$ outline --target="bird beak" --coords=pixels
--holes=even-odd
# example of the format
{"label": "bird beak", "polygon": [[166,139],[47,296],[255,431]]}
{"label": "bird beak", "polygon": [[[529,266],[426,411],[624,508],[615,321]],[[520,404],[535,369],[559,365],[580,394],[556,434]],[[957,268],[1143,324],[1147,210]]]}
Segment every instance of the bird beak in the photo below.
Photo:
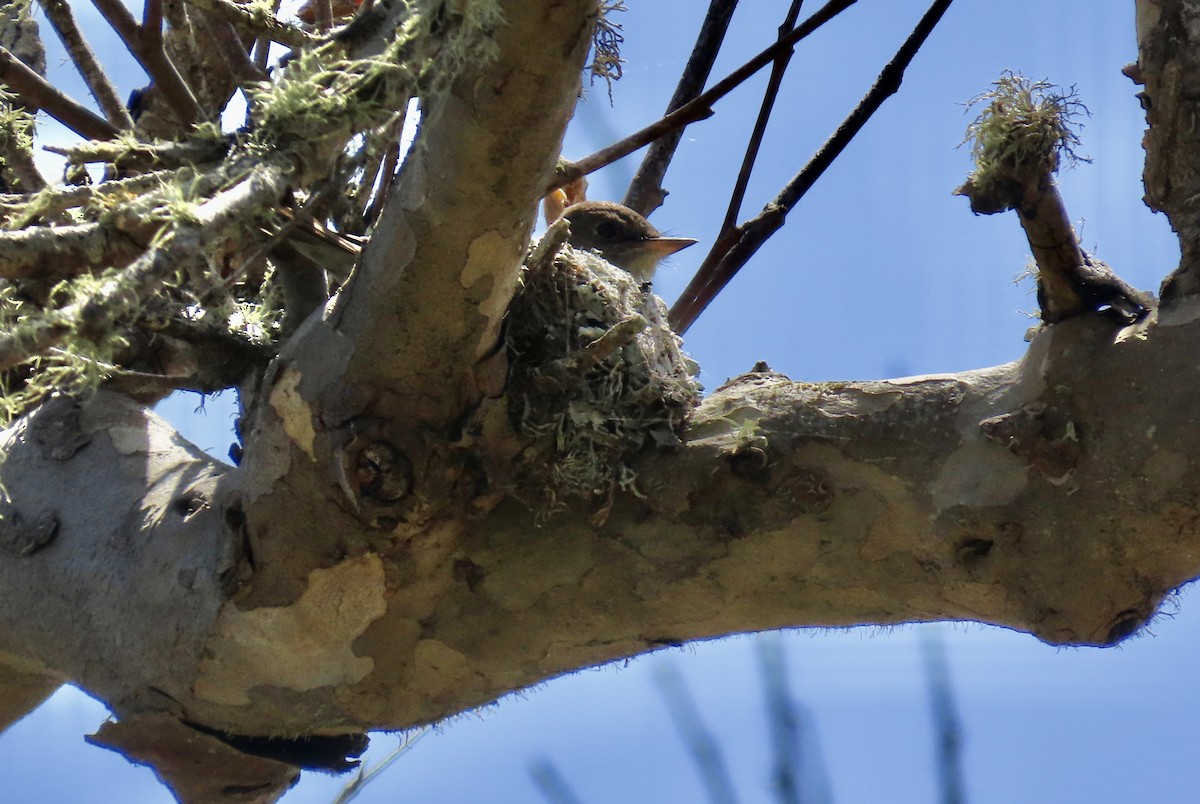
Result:
{"label": "bird beak", "polygon": [[664,257],[675,253],[698,242],[697,240],[688,238],[657,237],[644,240],[645,245],[661,257]]}

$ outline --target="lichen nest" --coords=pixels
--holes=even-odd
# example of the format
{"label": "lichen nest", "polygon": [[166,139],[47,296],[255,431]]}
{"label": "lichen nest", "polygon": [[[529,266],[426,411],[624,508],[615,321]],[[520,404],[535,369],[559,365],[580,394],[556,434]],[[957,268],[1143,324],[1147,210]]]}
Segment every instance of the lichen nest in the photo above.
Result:
{"label": "lichen nest", "polygon": [[542,514],[553,513],[571,496],[610,502],[617,488],[639,494],[633,458],[645,450],[678,448],[688,416],[698,402],[700,387],[694,377],[696,365],[682,354],[679,340],[666,323],[666,309],[662,301],[628,274],[595,255],[564,246],[565,226],[555,225],[532,250],[526,261],[522,287],[511,305],[507,332],[510,363],[509,412],[518,431],[533,442],[521,460],[527,480],[520,487],[541,489],[541,499],[528,501]]}

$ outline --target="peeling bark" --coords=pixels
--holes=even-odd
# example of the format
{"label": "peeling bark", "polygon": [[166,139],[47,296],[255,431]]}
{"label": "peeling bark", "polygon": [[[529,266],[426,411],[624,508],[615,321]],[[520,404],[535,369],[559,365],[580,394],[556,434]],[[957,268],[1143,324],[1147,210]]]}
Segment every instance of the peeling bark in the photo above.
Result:
{"label": "peeling bark", "polygon": [[1200,108],[1200,4],[1194,0],[1136,0],[1136,20],[1139,55],[1137,63],[1126,67],[1126,74],[1145,88],[1140,95],[1149,126],[1143,142],[1146,152],[1144,179],[1148,206],[1167,215],[1180,239],[1181,265],[1163,284],[1161,295],[1164,304],[1170,304],[1182,297],[1196,295],[1200,290],[1200,210],[1194,202],[1200,192],[1200,131],[1195,124]]}
{"label": "peeling bark", "polygon": [[[528,456],[504,397],[509,370],[501,328],[515,289],[540,190],[548,182],[577,87],[595,4],[589,0],[531,3],[508,0],[498,62],[468,70],[425,110],[422,137],[352,278],[325,310],[306,319],[268,370],[247,416],[245,460],[236,470],[217,464],[128,397],[102,391],[81,407],[55,398],[0,433],[0,717],[10,722],[64,681],[75,682],[105,702],[120,720],[94,739],[152,766],[182,799],[271,800],[288,787],[312,746],[343,761],[369,729],[396,729],[436,721],[562,673],[691,640],[784,627],[970,619],[1021,630],[1053,644],[1114,645],[1146,622],[1171,591],[1200,573],[1200,476],[1190,457],[1200,453],[1192,390],[1200,304],[1185,288],[1195,235],[1187,221],[1187,164],[1153,182],[1182,130],[1165,121],[1166,146],[1149,137],[1148,197],[1168,211],[1184,242],[1184,263],[1161,317],[1123,328],[1089,312],[1041,329],[1020,362],[970,372],[878,382],[796,383],[763,367],[718,389],[694,412],[681,447],[649,449],[634,462],[631,490],[573,505],[542,522],[505,472]],[[1143,47],[1142,77],[1158,113],[1168,114],[1173,84],[1158,75],[1151,41],[1160,21],[1181,20],[1186,2],[1140,3]],[[262,757],[262,739],[285,752]]]}
{"label": "peeling bark", "polygon": [[[1174,311],[1140,337],[1122,338],[1104,318],[1080,318],[1043,330],[1019,363],[961,374],[867,383],[806,384],[766,371],[740,376],[704,401],[680,452],[652,455],[636,467],[641,497],[621,494],[603,527],[577,508],[536,527],[533,512],[510,500],[486,516],[450,515],[403,540],[349,526],[319,503],[247,535],[228,494],[239,487],[237,472],[222,472],[136,407],[105,394],[84,409],[80,425],[88,443],[64,461],[31,438],[47,407],[8,433],[8,492],[32,515],[52,509],[60,521],[55,541],[21,560],[4,562],[5,649],[37,659],[99,695],[122,716],[151,710],[245,734],[333,734],[427,723],[567,671],[694,639],[775,628],[952,619],[980,621],[1022,630],[1054,644],[1113,645],[1151,617],[1166,594],[1200,572],[1196,454],[1200,447],[1189,388],[1162,378],[1185,374],[1193,363],[1199,306]],[[239,545],[274,540],[311,541],[316,533],[326,543],[325,567],[296,572],[294,600],[246,606],[247,592],[268,569]],[[99,491],[64,500],[46,489],[94,489],[121,479],[134,506]],[[46,592],[33,601],[28,583]]]}

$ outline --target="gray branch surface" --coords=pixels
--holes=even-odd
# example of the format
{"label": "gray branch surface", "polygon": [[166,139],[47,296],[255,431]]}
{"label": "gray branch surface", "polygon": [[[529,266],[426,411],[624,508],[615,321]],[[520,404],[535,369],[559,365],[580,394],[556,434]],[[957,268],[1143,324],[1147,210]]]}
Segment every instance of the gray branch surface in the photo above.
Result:
{"label": "gray branch surface", "polygon": [[[562,673],[691,640],[773,628],[967,619],[1022,630],[1053,644],[1113,645],[1147,623],[1170,592],[1200,574],[1200,432],[1194,417],[1195,344],[1200,338],[1200,299],[1179,292],[1153,317],[1121,330],[1110,318],[1086,313],[1042,329],[1018,363],[958,374],[877,382],[799,383],[764,369],[735,378],[695,409],[682,446],[649,450],[630,463],[625,485],[555,512],[530,510],[516,470],[528,449],[504,397],[510,369],[501,333],[541,189],[550,181],[564,126],[571,112],[596,6],[589,0],[533,3],[505,0],[498,59],[466,67],[448,91],[431,93],[414,154],[389,196],[362,262],[334,302],[304,322],[266,373],[244,420],[245,458],[236,470],[216,463],[127,396],[101,391],[82,407],[55,397],[0,434],[0,717],[12,721],[61,682],[75,682],[108,704],[119,720],[94,739],[154,765],[184,800],[209,800],[237,788],[269,801],[295,780],[295,762],[258,758],[242,748],[252,738],[334,740],[437,721]],[[281,190],[279,166],[225,191],[227,203],[208,208],[215,225]],[[1176,175],[1193,177],[1200,152],[1148,138],[1148,177],[1168,160],[1191,159]],[[1183,82],[1154,79],[1155,109],[1171,109],[1171,92],[1190,97]],[[1165,16],[1143,21],[1142,45],[1171,31]]]}

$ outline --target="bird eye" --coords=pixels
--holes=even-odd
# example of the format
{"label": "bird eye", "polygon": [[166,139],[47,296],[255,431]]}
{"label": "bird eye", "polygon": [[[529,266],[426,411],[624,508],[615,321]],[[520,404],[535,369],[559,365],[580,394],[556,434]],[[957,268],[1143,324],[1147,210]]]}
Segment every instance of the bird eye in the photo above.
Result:
{"label": "bird eye", "polygon": [[619,226],[613,221],[604,220],[597,224],[596,229],[597,235],[605,240],[615,240],[619,233]]}

